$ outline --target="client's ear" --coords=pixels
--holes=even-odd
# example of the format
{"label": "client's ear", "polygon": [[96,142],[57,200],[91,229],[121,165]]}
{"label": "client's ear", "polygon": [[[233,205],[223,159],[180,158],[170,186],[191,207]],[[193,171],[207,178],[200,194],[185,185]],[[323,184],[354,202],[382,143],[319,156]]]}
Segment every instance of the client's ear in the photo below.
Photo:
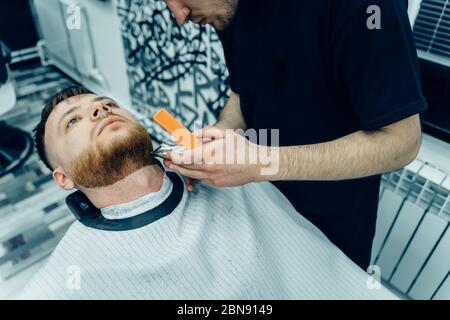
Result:
{"label": "client's ear", "polygon": [[65,172],[62,167],[59,167],[54,170],[52,174],[53,178],[58,185],[63,189],[67,190],[71,190],[75,188],[75,184],[68,176]]}

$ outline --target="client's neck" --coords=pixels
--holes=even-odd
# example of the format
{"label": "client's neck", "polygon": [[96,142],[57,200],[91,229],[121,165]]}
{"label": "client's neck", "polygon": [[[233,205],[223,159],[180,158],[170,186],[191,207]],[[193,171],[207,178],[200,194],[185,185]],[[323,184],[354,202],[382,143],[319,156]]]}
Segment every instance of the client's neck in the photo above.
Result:
{"label": "client's neck", "polygon": [[147,194],[159,191],[162,187],[164,176],[163,170],[157,165],[150,165],[136,171],[125,178],[111,185],[106,187],[87,189],[80,189],[97,208],[104,208],[110,206],[131,202]]}

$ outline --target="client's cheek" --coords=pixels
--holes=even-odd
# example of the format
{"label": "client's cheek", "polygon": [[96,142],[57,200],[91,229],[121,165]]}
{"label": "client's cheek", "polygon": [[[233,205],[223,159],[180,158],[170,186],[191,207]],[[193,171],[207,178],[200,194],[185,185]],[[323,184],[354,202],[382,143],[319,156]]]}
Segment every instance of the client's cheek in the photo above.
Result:
{"label": "client's cheek", "polygon": [[81,144],[77,141],[72,142],[74,143],[68,145],[66,149],[64,154],[66,159],[70,159],[69,161],[79,158],[79,157],[86,149],[90,148],[90,142]]}

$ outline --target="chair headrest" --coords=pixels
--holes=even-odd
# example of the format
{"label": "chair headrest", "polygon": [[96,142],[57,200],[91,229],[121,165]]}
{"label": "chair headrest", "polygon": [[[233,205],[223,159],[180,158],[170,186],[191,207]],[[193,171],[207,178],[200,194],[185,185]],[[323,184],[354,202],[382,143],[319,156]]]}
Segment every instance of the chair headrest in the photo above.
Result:
{"label": "chair headrest", "polygon": [[100,214],[100,210],[94,206],[86,196],[79,190],[66,197],[66,203],[71,211],[75,216],[77,220],[81,220],[86,217],[93,216]]}

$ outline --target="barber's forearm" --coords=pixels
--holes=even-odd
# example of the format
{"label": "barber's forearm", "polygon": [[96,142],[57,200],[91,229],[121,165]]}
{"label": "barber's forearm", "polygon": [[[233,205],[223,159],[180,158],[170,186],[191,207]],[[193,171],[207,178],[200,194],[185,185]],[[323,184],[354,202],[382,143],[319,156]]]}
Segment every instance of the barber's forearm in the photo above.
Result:
{"label": "barber's forearm", "polygon": [[[278,161],[279,168],[278,173],[266,180],[343,180],[364,177],[396,170],[407,165],[415,159],[419,150],[421,137],[420,124],[416,118],[370,133],[362,131],[357,132],[330,142],[311,145],[288,147],[282,147],[278,149],[279,155],[271,161]],[[261,180],[267,179],[261,176]]]}
{"label": "barber's forearm", "polygon": [[240,102],[240,98],[238,94],[232,92],[232,93],[220,116],[218,122],[214,125],[223,129],[241,129],[246,130],[246,125],[241,111]]}

